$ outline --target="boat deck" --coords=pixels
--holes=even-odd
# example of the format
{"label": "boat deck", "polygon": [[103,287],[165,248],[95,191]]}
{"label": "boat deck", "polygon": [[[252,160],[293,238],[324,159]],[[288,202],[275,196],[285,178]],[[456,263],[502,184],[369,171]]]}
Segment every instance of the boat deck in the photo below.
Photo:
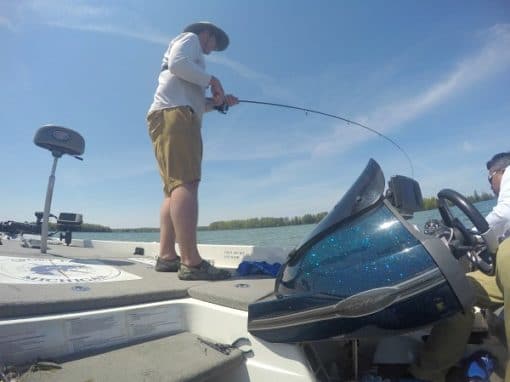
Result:
{"label": "boat deck", "polygon": [[154,271],[155,253],[145,250],[146,255],[134,255],[135,248],[115,248],[115,245],[99,247],[95,245],[82,246],[54,244],[49,243],[47,254],[41,254],[39,248],[23,248],[19,240],[3,240],[0,249],[0,319],[17,318],[41,315],[76,312],[185,298],[191,296],[199,300],[208,301],[237,309],[247,310],[248,304],[271,293],[273,289],[274,278],[236,277],[232,268],[233,278],[227,281],[213,283],[205,281],[180,281],[175,273],[162,273]]}
{"label": "boat deck", "polygon": [[[176,273],[157,273],[153,268],[158,248],[157,243],[73,241],[70,247],[51,241],[46,254],[41,254],[39,249],[20,246],[23,242],[3,238],[0,247],[0,365],[15,365],[24,381],[179,381],[268,380],[278,373],[279,379],[302,381],[315,380],[302,347],[289,344],[271,344],[252,336],[247,330],[247,305],[272,294],[274,286],[274,278],[241,277],[235,276],[235,267],[241,260],[283,262],[287,250],[234,246],[203,246],[199,248],[203,257],[216,265],[232,269],[233,279],[214,282],[178,280]],[[374,349],[371,341],[360,342],[360,370],[369,370]],[[338,349],[346,349],[346,342],[326,342],[308,348],[321,354],[330,353],[337,357]],[[240,339],[245,340],[242,348],[223,352],[221,347]],[[347,371],[352,367],[348,356],[342,363]],[[507,354],[494,345],[494,353]],[[240,350],[255,353],[256,360]],[[40,360],[58,362],[41,364]],[[491,380],[498,381],[493,374]]]}
{"label": "boat deck", "polygon": [[234,349],[227,355],[214,350],[203,344],[198,337],[190,333],[181,333],[173,336],[157,339],[117,349],[64,363],[56,367],[46,364],[44,369],[36,364],[27,372],[23,376],[23,381],[30,382],[54,382],[87,381],[115,382],[123,381],[200,381],[223,380],[223,376],[230,370],[239,366],[244,360],[240,350]]}
{"label": "boat deck", "polygon": [[[239,366],[245,359],[238,349],[224,353],[203,342],[230,344],[239,338],[250,337],[246,330],[247,309],[249,304],[272,293],[274,286],[274,278],[260,277],[237,277],[233,265],[244,259],[255,261],[264,257],[281,259],[284,253],[275,249],[263,254],[257,248],[226,246],[201,246],[200,250],[203,257],[214,264],[231,269],[233,276],[231,280],[212,282],[179,280],[176,273],[160,273],[153,270],[158,249],[157,243],[142,243],[75,241],[69,247],[55,241],[49,242],[46,255],[41,253],[39,248],[24,247],[21,240],[9,240],[4,237],[0,246],[0,365],[14,365],[24,372],[23,379],[29,381],[90,380],[113,381],[184,381],[223,380],[228,370],[234,370],[237,378],[247,370]],[[57,361],[59,368],[34,372],[40,359]]]}

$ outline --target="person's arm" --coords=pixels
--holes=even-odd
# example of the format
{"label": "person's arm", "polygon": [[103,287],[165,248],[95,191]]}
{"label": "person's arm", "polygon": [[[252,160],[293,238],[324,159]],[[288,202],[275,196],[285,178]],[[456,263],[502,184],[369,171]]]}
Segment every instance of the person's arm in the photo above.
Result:
{"label": "person's arm", "polygon": [[168,56],[168,68],[171,73],[184,80],[195,84],[204,87],[211,85],[211,81],[213,77],[209,74],[199,65],[194,61],[200,58],[200,44],[198,38],[195,34],[189,33],[182,36],[176,41],[173,43]]}
{"label": "person's arm", "polygon": [[486,219],[490,227],[494,228],[499,236],[504,235],[504,227],[510,223],[510,169],[507,169],[503,175],[501,182],[499,195],[496,206],[492,210],[487,216]]}
{"label": "person's arm", "polygon": [[216,77],[212,76],[211,77],[209,84],[211,88],[212,100],[214,106],[218,106],[222,105],[225,101],[225,96],[223,88],[220,81],[216,78]]}
{"label": "person's arm", "polygon": [[[206,111],[212,110],[214,106],[218,106],[223,104],[225,95],[220,81],[215,77],[209,74],[199,65],[194,60],[202,59],[201,46],[198,38],[195,34],[189,33],[182,36],[176,41],[173,44],[168,55],[168,68],[171,73],[184,80],[203,87],[211,87],[212,98],[206,100]],[[212,106],[207,105],[212,102]]]}

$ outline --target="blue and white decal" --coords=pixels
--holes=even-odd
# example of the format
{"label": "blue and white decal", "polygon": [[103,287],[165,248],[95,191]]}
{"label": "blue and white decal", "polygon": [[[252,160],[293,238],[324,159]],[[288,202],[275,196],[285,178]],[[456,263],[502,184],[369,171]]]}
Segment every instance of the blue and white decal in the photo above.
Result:
{"label": "blue and white decal", "polygon": [[0,257],[0,283],[15,284],[56,284],[89,283],[123,281],[140,279],[140,277],[109,265],[102,264],[101,262],[93,263],[83,261],[79,259],[60,259],[38,258],[4,257]]}

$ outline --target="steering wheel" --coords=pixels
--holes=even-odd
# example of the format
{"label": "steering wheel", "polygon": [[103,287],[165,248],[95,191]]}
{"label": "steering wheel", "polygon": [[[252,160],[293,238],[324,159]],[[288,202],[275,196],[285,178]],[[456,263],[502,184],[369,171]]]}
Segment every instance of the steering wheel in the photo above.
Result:
{"label": "steering wheel", "polygon": [[[489,229],[488,223],[478,210],[461,194],[451,189],[443,189],[438,194],[438,209],[443,221],[445,225],[453,229],[455,234],[456,229],[456,238],[462,242],[455,249],[459,250],[468,255],[468,260],[484,273],[490,275],[494,274],[495,262],[494,255],[487,249],[491,247],[483,235],[478,235],[474,232],[466,228],[464,224],[457,218],[453,216],[448,205],[447,200],[455,206],[459,208],[474,226],[480,234],[486,233]],[[481,244],[479,237],[483,238]]]}

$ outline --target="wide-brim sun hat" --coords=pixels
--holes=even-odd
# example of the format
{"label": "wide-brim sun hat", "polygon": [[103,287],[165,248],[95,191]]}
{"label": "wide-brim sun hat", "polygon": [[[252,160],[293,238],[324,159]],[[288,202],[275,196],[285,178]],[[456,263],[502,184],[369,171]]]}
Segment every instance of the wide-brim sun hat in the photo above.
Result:
{"label": "wide-brim sun hat", "polygon": [[212,23],[203,21],[204,22],[199,22],[188,25],[182,32],[189,32],[197,34],[197,35],[204,30],[211,30],[214,34],[216,38],[216,51],[223,51],[228,47],[229,43],[229,38],[227,34],[223,30]]}

